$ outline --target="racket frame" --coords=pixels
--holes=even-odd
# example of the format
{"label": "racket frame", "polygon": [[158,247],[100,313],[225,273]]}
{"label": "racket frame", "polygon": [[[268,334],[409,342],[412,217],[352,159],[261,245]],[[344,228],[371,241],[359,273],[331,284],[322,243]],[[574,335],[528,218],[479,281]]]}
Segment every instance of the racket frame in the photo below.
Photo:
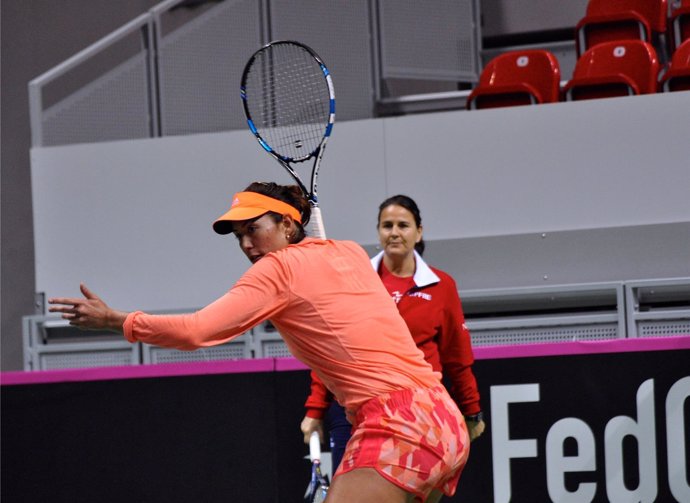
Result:
{"label": "racket frame", "polygon": [[[240,87],[240,94],[249,129],[264,150],[280,163],[283,167],[292,177],[303,192],[312,207],[312,217],[313,221],[312,228],[313,234],[325,238],[325,233],[318,204],[318,173],[327,142],[331,134],[335,118],[335,98],[332,78],[329,71],[323,61],[313,49],[303,43],[292,40],[276,40],[265,45],[254,53],[247,62],[243,71]],[[264,51],[269,50],[274,46],[283,44],[291,44],[299,47],[308,52],[319,66],[323,74],[328,89],[329,99],[329,116],[324,128],[324,134],[318,146],[306,155],[299,157],[289,157],[276,152],[260,134],[250,113],[246,89],[247,78],[254,63],[259,55]],[[303,162],[314,157],[309,186],[308,188],[291,163]]]}

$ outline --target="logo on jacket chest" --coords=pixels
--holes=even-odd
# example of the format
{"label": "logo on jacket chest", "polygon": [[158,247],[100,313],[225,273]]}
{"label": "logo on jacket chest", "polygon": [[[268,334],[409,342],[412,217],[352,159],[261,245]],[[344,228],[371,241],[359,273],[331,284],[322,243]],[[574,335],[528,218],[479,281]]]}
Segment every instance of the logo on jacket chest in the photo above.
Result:
{"label": "logo on jacket chest", "polygon": [[391,296],[397,305],[404,296],[420,298],[427,301],[432,301],[432,295],[428,293],[418,291],[406,293],[402,293],[398,290],[391,292]]}

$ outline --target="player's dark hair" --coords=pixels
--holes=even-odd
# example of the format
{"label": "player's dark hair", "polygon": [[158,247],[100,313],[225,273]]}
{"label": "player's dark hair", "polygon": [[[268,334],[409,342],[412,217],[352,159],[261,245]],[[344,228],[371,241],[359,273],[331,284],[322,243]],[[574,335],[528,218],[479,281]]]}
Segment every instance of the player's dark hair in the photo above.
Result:
{"label": "player's dark hair", "polygon": [[[302,223],[295,221],[297,231],[290,239],[290,243],[297,243],[303,240],[306,235],[304,228],[309,221],[311,214],[311,208],[309,202],[304,196],[302,190],[296,185],[280,185],[273,182],[253,182],[244,190],[247,192],[255,192],[284,202],[297,209],[301,215]],[[272,217],[276,223],[280,222],[284,216],[274,212],[268,212]]]}
{"label": "player's dark hair", "polygon": [[[380,224],[381,214],[383,210],[389,206],[394,205],[400,206],[406,209],[413,215],[417,228],[421,227],[422,223],[421,213],[415,201],[407,195],[396,195],[388,198],[379,205],[379,209],[377,221],[377,228]],[[425,244],[423,238],[417,243],[415,245],[415,249],[420,256],[423,255],[425,248]]]}

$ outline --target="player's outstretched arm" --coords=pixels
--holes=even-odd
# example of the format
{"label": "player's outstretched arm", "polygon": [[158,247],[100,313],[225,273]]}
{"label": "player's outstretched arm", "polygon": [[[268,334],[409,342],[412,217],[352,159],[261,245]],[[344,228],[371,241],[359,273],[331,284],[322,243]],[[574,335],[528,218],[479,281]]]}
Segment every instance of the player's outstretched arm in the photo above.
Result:
{"label": "player's outstretched arm", "polygon": [[68,320],[71,325],[81,329],[98,330],[111,330],[122,333],[123,331],[123,325],[128,313],[112,309],[97,295],[89,289],[84,284],[80,284],[80,290],[84,297],[80,298],[57,297],[49,299],[50,307],[48,312],[58,313],[62,313],[62,318]]}

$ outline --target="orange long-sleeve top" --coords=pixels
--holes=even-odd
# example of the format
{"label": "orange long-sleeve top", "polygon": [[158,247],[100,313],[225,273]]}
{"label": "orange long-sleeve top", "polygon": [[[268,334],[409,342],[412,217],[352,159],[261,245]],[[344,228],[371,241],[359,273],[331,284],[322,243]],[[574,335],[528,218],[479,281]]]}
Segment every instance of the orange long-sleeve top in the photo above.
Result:
{"label": "orange long-sleeve top", "polygon": [[[464,415],[474,415],[481,411],[479,390],[472,368],[474,360],[469,331],[466,326],[463,312],[455,281],[446,273],[427,264],[420,255],[415,252],[416,271],[405,291],[392,291],[383,276],[386,271],[383,262],[383,251],[371,259],[371,264],[381,277],[388,292],[396,301],[397,309],[408,327],[416,344],[423,352],[427,361],[446,377],[451,397],[455,400]],[[324,417],[333,397],[316,376],[312,374],[311,392],[305,403],[307,416],[320,419]]]}
{"label": "orange long-sleeve top", "polygon": [[425,360],[377,274],[370,265],[368,256],[357,243],[346,241],[308,239],[268,254],[254,264],[224,296],[197,312],[183,315],[151,315],[139,311],[128,314],[123,327],[127,340],[186,350],[225,343],[268,318],[275,325],[293,355],[312,369],[346,409],[352,412],[369,399],[395,390],[439,385],[441,376]]}

